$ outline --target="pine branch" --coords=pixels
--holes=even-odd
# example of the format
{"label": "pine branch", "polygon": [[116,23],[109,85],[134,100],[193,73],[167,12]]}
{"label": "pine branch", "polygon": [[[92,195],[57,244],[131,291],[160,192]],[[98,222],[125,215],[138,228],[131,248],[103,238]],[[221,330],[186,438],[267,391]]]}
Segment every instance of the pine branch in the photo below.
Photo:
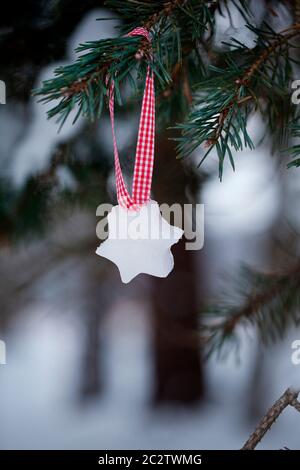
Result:
{"label": "pine branch", "polygon": [[276,401],[263,418],[254,432],[249,438],[243,446],[242,450],[254,450],[281,414],[288,406],[292,406],[298,411],[300,411],[300,404],[298,400],[297,400],[300,393],[300,390],[287,389],[281,397]]}
{"label": "pine branch", "polygon": [[142,26],[149,30],[156,26],[162,18],[170,16],[176,8],[183,7],[187,0],[168,0],[160,2],[156,1],[147,1],[131,0],[127,1],[121,0],[106,0],[106,6],[118,12],[125,21],[125,26],[124,31],[128,31],[138,26]]}
{"label": "pine branch", "polygon": [[[225,67],[210,67],[211,73],[210,79],[206,79],[199,83],[196,89],[194,107],[186,123],[178,126],[182,131],[182,137],[178,139],[179,143],[178,148],[180,156],[189,154],[202,144],[209,148],[200,162],[200,165],[214,148],[219,156],[219,173],[222,178],[224,160],[227,154],[233,167],[234,163],[232,153],[232,148],[236,151],[241,150],[245,147],[254,148],[253,144],[247,132],[247,120],[250,113],[257,107],[268,122],[268,126],[271,132],[278,133],[278,108],[285,102],[290,102],[289,85],[292,75],[290,50],[294,47],[292,40],[300,35],[300,23],[295,23],[292,27],[277,34],[267,26],[262,31],[247,25],[257,36],[257,45],[252,51],[241,43],[232,38],[231,46],[235,46],[235,50],[225,55]],[[287,126],[284,120],[280,132]]]}
{"label": "pine branch", "polygon": [[[204,33],[208,31],[212,32],[214,24],[214,14],[217,9],[222,12],[222,3],[226,8],[228,0],[224,2],[207,0],[175,0],[169,1],[125,0],[108,0],[107,5],[119,13],[124,22],[122,30],[125,33],[137,26],[142,25],[151,31],[153,38],[150,64],[156,77],[156,86],[159,92],[169,89],[176,70],[180,71],[180,80],[176,82],[176,91],[174,95],[177,100],[178,115],[183,114],[190,104],[190,94],[187,90],[185,77],[188,76],[189,88],[203,76],[204,68],[199,51],[199,44],[203,39]],[[107,95],[107,87],[112,79],[116,86],[115,91],[118,103],[121,104],[120,85],[127,80],[136,93],[136,76],[145,78],[146,67],[149,63],[149,44],[142,37],[121,37],[116,39],[102,40],[82,44],[77,48],[78,58],[75,63],[55,70],[55,78],[44,82],[42,88],[34,92],[43,102],[60,101],[47,113],[50,118],[56,116],[62,125],[75,107],[78,111],[74,123],[81,114],[92,120],[98,119],[102,112],[104,101]],[[247,0],[229,0],[243,13],[248,10]],[[169,93],[164,107],[167,115],[173,106],[173,93]],[[183,66],[183,56],[187,58],[188,70],[187,75]],[[184,93],[181,92],[181,85],[184,85]],[[179,101],[184,101],[183,105],[178,106]]]}
{"label": "pine branch", "polygon": [[103,102],[112,78],[114,79],[117,97],[120,103],[120,95],[119,88],[120,84],[125,78],[134,82],[132,74],[134,70],[145,74],[145,60],[135,60],[138,52],[146,58],[150,49],[143,37],[134,37],[126,38],[121,38],[90,42],[78,47],[77,52],[86,52],[80,55],[75,63],[55,70],[55,78],[44,82],[42,88],[34,93],[44,97],[39,101],[48,102],[60,99],[60,103],[50,110],[48,114],[50,118],[59,115],[59,121],[63,124],[73,109],[77,106],[78,110],[74,123],[82,113],[93,120],[100,116],[103,108]]}
{"label": "pine branch", "polygon": [[[201,144],[207,149],[200,163],[216,148],[219,159],[219,176],[222,177],[224,159],[228,156],[234,170],[233,151],[255,148],[247,130],[247,122],[250,113],[258,108],[266,121],[274,142],[274,148],[281,149],[287,142],[291,132],[287,125],[295,118],[290,104],[289,85],[292,75],[292,64],[291,49],[296,46],[293,41],[300,33],[300,23],[296,22],[292,27],[278,34],[265,24],[263,30],[247,25],[257,37],[255,49],[250,49],[233,38],[230,47],[235,47],[230,53],[217,55],[220,66],[210,66],[207,76],[207,56],[204,61],[205,42],[204,33],[212,34],[214,27],[214,14],[217,9],[223,13],[231,2],[244,16],[245,20],[249,21],[250,16],[247,0],[228,0],[223,2],[202,0],[145,1],[139,0],[109,0],[107,4],[119,13],[124,22],[123,33],[138,25],[143,25],[150,29],[153,37],[151,55],[148,42],[142,37],[123,37],[86,43],[77,48],[79,56],[75,63],[55,70],[55,79],[46,81],[36,93],[44,102],[59,101],[48,113],[49,117],[57,117],[62,126],[73,109],[78,108],[74,123],[81,114],[92,120],[99,119],[107,96],[107,89],[113,79],[115,83],[115,92],[118,104],[122,104],[120,88],[124,82],[128,82],[136,93],[138,79],[145,77],[147,65],[151,66],[155,75],[160,119],[171,123],[175,117],[182,119],[194,103],[193,109],[187,121],[178,126],[182,132],[178,147],[180,157],[190,154]],[[296,156],[299,148],[291,148],[289,152]],[[299,161],[295,158],[291,165],[297,166]]]}
{"label": "pine branch", "polygon": [[238,328],[256,327],[261,340],[265,345],[275,341],[283,336],[291,325],[299,326],[300,322],[300,264],[299,263],[284,272],[273,274],[265,274],[257,273],[245,268],[239,277],[239,284],[235,282],[235,290],[233,294],[227,293],[227,301],[209,306],[204,314],[204,324],[202,328],[207,357],[214,353],[220,354],[229,350],[231,344],[239,345],[238,334]]}
{"label": "pine branch", "polygon": [[161,2],[145,2],[134,0],[109,0],[108,5],[119,11],[123,19],[134,18],[135,24],[125,23],[126,29],[131,29],[137,25],[143,25],[152,31],[153,38],[152,45],[153,55],[150,61],[149,43],[142,37],[124,37],[90,42],[80,45],[76,51],[79,55],[75,63],[55,70],[55,78],[44,82],[42,88],[35,91],[35,95],[40,96],[42,102],[60,101],[48,113],[49,117],[57,116],[62,125],[76,106],[78,110],[74,123],[81,114],[93,120],[100,117],[103,107],[103,102],[107,95],[107,88],[113,79],[115,83],[115,91],[118,103],[121,105],[120,84],[127,81],[136,92],[136,74],[141,77],[145,77],[147,64],[150,64],[157,79],[158,87],[165,88],[171,81],[171,76],[174,66],[182,61],[182,52],[185,48],[187,43],[192,43],[191,52],[196,46],[196,40],[200,38],[213,21],[213,10],[210,2],[191,0],[177,0]]}

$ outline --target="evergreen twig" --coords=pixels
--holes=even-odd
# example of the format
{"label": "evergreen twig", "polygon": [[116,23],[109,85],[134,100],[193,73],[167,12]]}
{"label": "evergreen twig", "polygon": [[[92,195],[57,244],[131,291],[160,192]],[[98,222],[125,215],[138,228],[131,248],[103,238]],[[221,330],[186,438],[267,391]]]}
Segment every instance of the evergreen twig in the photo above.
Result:
{"label": "evergreen twig", "polygon": [[300,402],[297,400],[300,392],[300,390],[293,390],[289,388],[283,394],[273,405],[262,419],[256,429],[243,446],[241,450],[254,450],[281,414],[288,406],[292,406],[298,411],[300,411]]}
{"label": "evergreen twig", "polygon": [[[275,274],[261,274],[245,268],[241,274],[240,285],[235,283],[235,294],[227,293],[225,302],[208,306],[204,315],[204,324],[202,328],[207,355],[214,353],[220,354],[232,343],[238,344],[238,327],[257,327],[261,340],[265,344],[274,341],[278,338],[282,338],[291,324],[300,325],[300,263],[297,264],[283,272]],[[239,297],[236,292],[239,287]]]}
{"label": "evergreen twig", "polygon": [[[125,32],[142,25],[151,31],[153,36],[152,46],[153,52],[153,60],[149,60],[149,43],[142,37],[124,37],[90,42],[80,45],[77,49],[78,57],[75,63],[68,66],[57,68],[53,79],[45,81],[40,89],[35,91],[35,95],[40,96],[42,102],[60,101],[48,113],[49,118],[57,116],[62,125],[76,106],[78,111],[74,121],[82,114],[93,120],[100,117],[103,107],[103,102],[107,94],[107,88],[112,78],[115,83],[115,92],[119,104],[121,103],[120,92],[120,84],[125,81],[129,82],[133,89],[136,89],[136,73],[142,77],[146,75],[146,67],[149,63],[157,79],[157,87],[163,89],[170,84],[175,66],[182,63],[182,53],[188,48],[191,53],[197,49],[197,40],[201,39],[203,34],[212,23],[214,9],[218,7],[218,2],[213,2],[190,0],[176,0],[160,2],[156,1],[150,2],[135,0],[109,0],[106,4],[119,12],[125,21]],[[196,54],[194,58],[195,65],[202,59]],[[128,22],[132,17],[134,22]]]}
{"label": "evergreen twig", "polygon": [[[204,80],[197,85],[193,109],[186,122],[178,126],[182,131],[182,137],[178,138],[179,143],[178,148],[180,156],[184,156],[192,152],[201,144],[208,148],[200,163],[201,164],[213,149],[216,149],[219,159],[219,174],[222,179],[224,158],[228,155],[233,169],[235,168],[231,149],[241,150],[245,147],[255,148],[247,132],[247,119],[254,107],[258,107],[269,123],[269,129],[275,133],[278,132],[278,120],[274,124],[274,107],[280,106],[277,100],[280,100],[282,109],[284,101],[290,103],[289,88],[289,83],[292,77],[290,50],[294,46],[291,41],[300,35],[300,23],[296,23],[288,29],[277,34],[266,26],[260,30],[247,25],[251,30],[257,34],[257,46],[252,50],[232,38],[232,44],[236,48],[225,56],[226,68],[210,67],[212,72],[210,78]],[[235,63],[236,52],[243,53],[243,62]],[[262,106],[261,100],[267,104]],[[290,118],[287,111],[286,119]]]}

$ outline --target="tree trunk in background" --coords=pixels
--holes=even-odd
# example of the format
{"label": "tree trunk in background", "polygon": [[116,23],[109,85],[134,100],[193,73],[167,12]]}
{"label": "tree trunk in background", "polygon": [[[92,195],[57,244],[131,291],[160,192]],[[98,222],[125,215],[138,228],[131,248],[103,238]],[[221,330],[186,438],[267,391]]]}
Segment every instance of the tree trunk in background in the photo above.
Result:
{"label": "tree trunk in background", "polygon": [[[197,292],[199,292],[200,282],[197,266],[196,267],[198,252],[185,250],[185,240],[181,240],[178,244],[173,246],[172,251],[174,255],[175,265],[174,269],[166,279],[152,278],[152,288],[153,324],[155,368],[155,388],[154,401],[158,404],[170,402],[178,402],[182,404],[193,404],[200,400],[203,395],[203,374],[200,353],[200,344],[196,341],[198,320],[199,302]],[[154,198],[160,203],[178,203],[183,204],[189,202],[186,195],[188,186],[195,192],[195,176],[187,176],[182,165],[176,158],[174,142],[168,140],[168,134],[163,134],[157,145],[153,186]]]}
{"label": "tree trunk in background", "polygon": [[[106,316],[111,305],[112,299],[109,286],[111,286],[111,270],[108,264],[101,264],[96,256],[88,259],[85,264],[84,276],[81,287],[83,303],[81,308],[80,321],[82,321],[83,333],[82,355],[79,374],[79,397],[81,401],[86,402],[99,396],[103,392],[104,379],[102,373],[103,369],[102,364],[103,359],[102,350],[102,344],[101,325]],[[95,239],[94,252],[99,243]],[[94,221],[92,220],[91,226]]]}
{"label": "tree trunk in background", "polygon": [[96,397],[101,393],[102,379],[100,367],[100,340],[99,336],[100,320],[100,316],[98,310],[93,306],[86,312],[85,327],[85,335],[82,361],[80,387],[80,398],[85,401]]}

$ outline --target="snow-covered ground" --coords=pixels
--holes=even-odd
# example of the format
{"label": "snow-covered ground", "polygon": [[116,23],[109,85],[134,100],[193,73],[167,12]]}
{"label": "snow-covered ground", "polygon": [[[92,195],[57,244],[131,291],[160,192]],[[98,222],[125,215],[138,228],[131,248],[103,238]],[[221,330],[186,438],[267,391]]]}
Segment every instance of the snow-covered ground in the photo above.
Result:
{"label": "snow-covered ground", "polygon": [[[80,360],[78,346],[81,342],[81,329],[77,318],[62,312],[49,310],[43,303],[37,304],[24,314],[23,319],[6,340],[7,346],[7,365],[0,367],[0,449],[6,449],[218,449],[239,449],[252,430],[255,423],[248,420],[249,386],[249,372],[252,368],[257,345],[253,340],[245,339],[240,364],[232,354],[225,362],[210,361],[207,365],[208,399],[203,406],[190,411],[176,408],[154,409],[149,405],[152,387],[152,370],[149,328],[146,307],[129,299],[116,304],[102,327],[103,338],[102,359],[105,386],[101,397],[88,405],[79,406],[76,395]],[[287,386],[294,382],[300,374],[300,367],[291,363],[291,341],[300,337],[299,333],[294,333],[279,346],[268,351],[264,359],[266,395],[259,396],[263,409],[273,402]],[[298,412],[288,408],[265,438],[261,448],[281,448],[286,446],[292,449],[300,449],[300,421]]]}

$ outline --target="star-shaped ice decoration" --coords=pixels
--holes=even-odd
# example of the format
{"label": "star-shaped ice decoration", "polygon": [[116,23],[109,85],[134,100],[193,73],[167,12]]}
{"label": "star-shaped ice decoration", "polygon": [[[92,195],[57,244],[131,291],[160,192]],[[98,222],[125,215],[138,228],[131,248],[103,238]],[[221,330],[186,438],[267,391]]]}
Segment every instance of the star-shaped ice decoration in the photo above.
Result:
{"label": "star-shaped ice decoration", "polygon": [[118,205],[114,207],[107,217],[108,221],[109,237],[96,250],[97,254],[110,260],[117,265],[123,283],[128,283],[140,273],[144,273],[158,277],[166,277],[170,273],[174,266],[174,259],[170,249],[173,244],[177,243],[183,234],[183,230],[175,226],[170,225],[161,215],[158,204],[154,200],[146,204],[137,212],[129,211]]}

